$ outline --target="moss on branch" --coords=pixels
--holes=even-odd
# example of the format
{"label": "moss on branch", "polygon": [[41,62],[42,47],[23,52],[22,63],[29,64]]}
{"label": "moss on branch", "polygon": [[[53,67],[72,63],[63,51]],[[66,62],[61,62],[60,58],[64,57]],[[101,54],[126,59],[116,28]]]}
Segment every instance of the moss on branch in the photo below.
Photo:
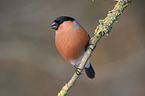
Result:
{"label": "moss on branch", "polygon": [[[122,13],[124,10],[128,5],[129,4],[130,4],[132,0],[113,0],[117,2],[113,9],[110,11],[108,13],[106,18],[102,20],[99,20],[99,24],[100,23],[96,28],[94,34],[95,35],[91,38],[89,47],[88,48],[84,54],[84,58],[83,56],[82,60],[78,66],[79,69],[81,69],[80,71],[82,72],[84,68],[86,63],[91,56],[91,55],[97,44],[101,38],[102,36],[107,35],[108,35],[111,29],[114,22],[118,20],[118,18]],[[67,84],[63,87],[62,88],[60,92],[59,91],[58,96],[65,96],[67,93],[75,83],[77,79],[79,76],[79,74],[78,76],[75,72],[72,77]]]}

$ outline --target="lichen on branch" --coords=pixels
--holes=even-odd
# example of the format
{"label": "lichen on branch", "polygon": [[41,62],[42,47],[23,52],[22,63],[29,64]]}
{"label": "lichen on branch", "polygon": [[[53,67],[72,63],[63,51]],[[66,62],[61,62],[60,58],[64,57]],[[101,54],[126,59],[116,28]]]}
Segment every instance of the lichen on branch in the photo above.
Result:
{"label": "lichen on branch", "polygon": [[[119,16],[123,13],[124,9],[129,5],[127,4],[130,4],[132,0],[113,0],[117,2],[117,3],[111,11],[109,11],[106,18],[102,20],[99,20],[99,24],[100,23],[96,28],[94,34],[95,35],[91,38],[90,42],[90,46],[89,44],[88,48],[84,54],[84,56],[81,61],[79,65],[78,66],[78,67],[80,70],[82,72],[84,68],[86,63],[91,56],[91,55],[97,44],[101,38],[102,37],[105,35],[108,35],[111,29],[114,22],[118,20],[118,16]],[[75,72],[72,77],[66,85],[65,83],[65,85],[58,94],[58,96],[65,96],[71,88],[75,83],[77,79],[79,76],[79,74],[78,76]]]}

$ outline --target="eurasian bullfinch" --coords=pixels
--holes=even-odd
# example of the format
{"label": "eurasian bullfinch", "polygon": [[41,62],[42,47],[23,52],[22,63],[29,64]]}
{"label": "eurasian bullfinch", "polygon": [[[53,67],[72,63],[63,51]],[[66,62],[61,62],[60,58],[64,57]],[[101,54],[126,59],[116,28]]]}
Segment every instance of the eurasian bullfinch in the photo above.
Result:
{"label": "eurasian bullfinch", "polygon": [[[71,64],[75,66],[79,64],[80,60],[81,61],[85,51],[86,50],[88,45],[89,45],[89,41],[90,39],[89,35],[84,29],[74,18],[66,16],[61,16],[57,18],[56,18],[52,24],[51,27],[56,30],[55,33],[55,43],[58,50],[65,60]],[[95,73],[89,60],[88,60],[85,66],[85,71],[87,75],[89,78],[93,78],[95,77]]]}

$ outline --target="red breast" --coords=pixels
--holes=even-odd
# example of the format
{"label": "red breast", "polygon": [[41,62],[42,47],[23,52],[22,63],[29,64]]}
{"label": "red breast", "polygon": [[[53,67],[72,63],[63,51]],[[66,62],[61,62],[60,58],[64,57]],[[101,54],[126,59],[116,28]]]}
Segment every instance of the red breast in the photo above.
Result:
{"label": "red breast", "polygon": [[70,63],[72,60],[76,60],[77,59],[81,56],[82,56],[86,45],[88,44],[89,40],[89,38],[87,32],[83,29],[81,27],[77,28],[76,27],[73,22],[75,21],[66,21],[61,24],[56,32],[55,37],[55,43],[57,48],[60,53],[65,59],[66,60]]}

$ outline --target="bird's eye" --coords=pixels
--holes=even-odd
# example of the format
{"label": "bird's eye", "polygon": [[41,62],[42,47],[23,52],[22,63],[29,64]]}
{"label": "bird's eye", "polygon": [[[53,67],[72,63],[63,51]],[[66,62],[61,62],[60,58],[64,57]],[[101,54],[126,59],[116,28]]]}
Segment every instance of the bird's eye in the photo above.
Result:
{"label": "bird's eye", "polygon": [[59,20],[55,20],[55,22],[59,24],[61,22]]}

